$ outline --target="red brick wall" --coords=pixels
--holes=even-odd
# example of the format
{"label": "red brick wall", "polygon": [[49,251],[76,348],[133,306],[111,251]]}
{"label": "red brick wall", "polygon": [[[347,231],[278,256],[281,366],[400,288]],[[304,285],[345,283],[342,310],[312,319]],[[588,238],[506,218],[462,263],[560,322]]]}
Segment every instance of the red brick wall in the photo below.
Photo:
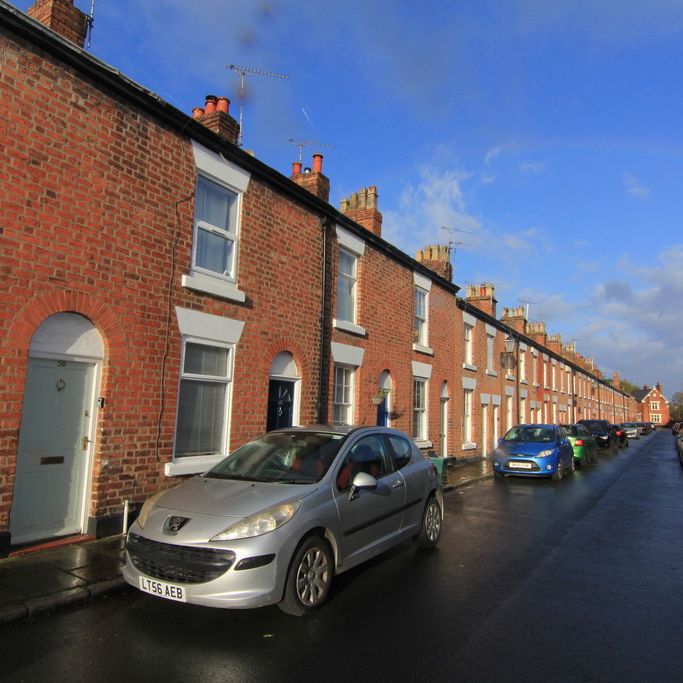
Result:
{"label": "red brick wall", "polygon": [[[16,452],[29,345],[34,330],[51,314],[69,310],[87,316],[101,332],[106,350],[100,392],[107,402],[98,415],[90,514],[99,516],[120,512],[124,498],[140,503],[147,495],[174,482],[161,473],[172,452],[181,345],[174,309],[178,306],[246,321],[235,362],[231,446],[241,443],[265,430],[268,374],[273,357],[283,349],[293,354],[302,377],[301,422],[315,422],[318,390],[321,251],[319,216],[280,196],[254,176],[244,197],[240,247],[239,287],[248,295],[243,306],[194,292],[179,285],[182,274],[188,273],[191,254],[196,172],[190,143],[141,112],[105,93],[61,65],[16,40],[0,36],[3,64],[0,80],[1,100],[13,106],[4,108],[0,144],[0,195],[3,199],[1,268],[6,295],[0,299],[0,529],[7,528],[13,489]],[[162,371],[166,391],[161,397]]]}

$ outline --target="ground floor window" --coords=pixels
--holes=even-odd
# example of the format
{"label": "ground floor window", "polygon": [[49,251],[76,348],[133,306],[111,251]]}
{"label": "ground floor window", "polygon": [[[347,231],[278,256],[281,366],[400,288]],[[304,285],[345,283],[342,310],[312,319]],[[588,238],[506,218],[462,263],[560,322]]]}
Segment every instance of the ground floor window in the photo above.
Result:
{"label": "ground floor window", "polygon": [[226,432],[229,403],[230,364],[231,360],[229,347],[184,339],[184,345],[182,369],[180,383],[175,442],[175,455],[179,457],[209,455],[225,455]]}
{"label": "ground floor window", "polygon": [[414,379],[413,386],[413,436],[416,440],[423,441],[427,441],[427,426],[426,413],[427,409],[426,394],[427,396],[426,388],[427,382],[423,379]]}
{"label": "ground floor window", "polygon": [[473,441],[472,426],[472,416],[473,394],[473,390],[469,389],[465,389],[463,395],[463,427],[462,431],[464,443],[470,443]]}
{"label": "ground floor window", "polygon": [[335,365],[334,370],[333,405],[333,423],[337,425],[349,425],[353,423],[353,406],[354,384],[354,369],[347,366]]}

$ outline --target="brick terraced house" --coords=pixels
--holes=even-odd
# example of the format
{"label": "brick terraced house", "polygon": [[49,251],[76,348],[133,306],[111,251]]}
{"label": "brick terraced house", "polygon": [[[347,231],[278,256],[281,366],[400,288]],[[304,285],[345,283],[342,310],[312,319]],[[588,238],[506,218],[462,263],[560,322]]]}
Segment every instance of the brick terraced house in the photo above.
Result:
{"label": "brick terraced house", "polygon": [[88,19],[68,0],[37,0],[26,15],[0,0],[0,91],[4,105],[0,133],[0,268],[5,284],[0,301],[0,556],[12,546],[70,535],[120,532],[125,502],[137,509],[146,497],[185,476],[203,471],[243,442],[278,426],[324,422],[392,425],[409,433],[426,453],[441,456],[487,456],[506,429],[520,420],[570,422],[585,416],[618,421],[640,417],[635,400],[604,379],[594,365],[538,323],[526,321],[523,309],[506,309],[498,320],[493,284],[469,287],[465,299],[458,295],[446,246],[428,246],[412,258],[382,239],[377,187],[367,187],[344,199],[338,211],[329,204],[330,180],[323,174],[323,157],[315,153],[310,170],[297,161],[287,177],[238,147],[239,130],[226,98],[210,96],[188,116],[82,50]]}

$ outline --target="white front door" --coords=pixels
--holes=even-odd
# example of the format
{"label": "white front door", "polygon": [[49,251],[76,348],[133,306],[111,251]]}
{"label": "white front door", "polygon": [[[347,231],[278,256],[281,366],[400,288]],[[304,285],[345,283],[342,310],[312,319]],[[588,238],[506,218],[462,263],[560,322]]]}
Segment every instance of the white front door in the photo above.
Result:
{"label": "white front door", "polygon": [[482,449],[481,454],[482,458],[487,458],[488,454],[488,404],[481,404],[481,437]]}
{"label": "white front door", "polygon": [[93,407],[93,386],[96,364],[92,363],[30,357],[28,369],[17,459],[17,466],[10,526],[12,545],[19,543],[82,532],[83,510]]}
{"label": "white front door", "polygon": [[440,431],[439,435],[440,439],[440,456],[445,457],[448,455],[448,398],[441,398],[440,405]]}

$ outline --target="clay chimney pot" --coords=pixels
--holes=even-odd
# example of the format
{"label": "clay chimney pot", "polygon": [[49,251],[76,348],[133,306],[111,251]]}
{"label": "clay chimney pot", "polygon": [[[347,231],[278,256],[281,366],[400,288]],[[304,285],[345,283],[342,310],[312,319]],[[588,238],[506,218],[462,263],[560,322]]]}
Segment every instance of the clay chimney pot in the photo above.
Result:
{"label": "clay chimney pot", "polygon": [[313,154],[313,173],[322,173],[322,166],[323,154]]}
{"label": "clay chimney pot", "polygon": [[227,97],[218,97],[217,102],[217,110],[223,112],[227,114],[229,113],[229,109],[230,101]]}
{"label": "clay chimney pot", "polygon": [[217,101],[218,97],[211,95],[207,95],[205,105],[205,114],[213,113],[216,109]]}

